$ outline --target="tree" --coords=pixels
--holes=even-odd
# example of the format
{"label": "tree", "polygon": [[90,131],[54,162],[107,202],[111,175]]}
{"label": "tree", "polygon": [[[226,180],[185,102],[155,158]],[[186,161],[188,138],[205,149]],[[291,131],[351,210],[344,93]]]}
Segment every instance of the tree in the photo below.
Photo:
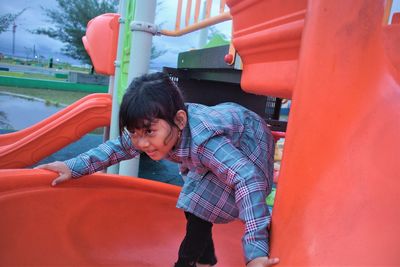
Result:
{"label": "tree", "polygon": [[212,26],[208,28],[209,32],[207,39],[207,43],[204,48],[214,47],[216,46],[225,45],[229,45],[230,43],[230,38],[225,34],[219,30],[214,26]]}
{"label": "tree", "polygon": [[26,8],[17,13],[16,14],[8,13],[0,16],[0,34],[8,29],[11,24],[15,21],[17,17],[21,15],[26,9]]}
{"label": "tree", "polygon": [[[112,13],[116,12],[118,5],[118,0],[56,0],[59,8],[55,9],[42,8],[49,20],[47,21],[54,26],[46,28],[40,28],[33,31],[33,33],[46,35],[62,42],[66,45],[62,49],[62,53],[76,59],[80,60],[85,63],[91,64],[91,61],[86,51],[82,42],[82,38],[86,32],[87,23],[93,18],[104,13]],[[158,49],[153,46],[152,49],[151,58],[153,59],[165,54],[166,51]]]}
{"label": "tree", "polygon": [[87,23],[93,18],[104,13],[116,13],[118,1],[114,0],[57,0],[58,8],[52,9],[42,7],[46,15],[51,26],[46,28],[39,28],[33,31],[33,33],[46,35],[52,38],[60,41],[65,44],[61,52],[75,59],[80,60],[85,63],[92,64],[82,42],[82,38],[86,32]]}

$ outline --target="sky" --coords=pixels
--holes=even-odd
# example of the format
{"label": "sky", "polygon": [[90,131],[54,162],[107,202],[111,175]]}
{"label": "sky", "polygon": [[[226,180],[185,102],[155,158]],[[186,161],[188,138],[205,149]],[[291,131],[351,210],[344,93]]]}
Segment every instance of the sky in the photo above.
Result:
{"label": "sky", "polygon": [[[52,8],[57,8],[57,2],[54,0],[0,0],[0,15],[8,13],[17,13],[24,8],[28,8],[16,21],[17,27],[15,38],[15,55],[25,58],[33,56],[33,50],[35,49],[36,53],[47,58],[52,58],[78,65],[81,63],[68,57],[61,53],[61,49],[63,43],[43,35],[30,34],[29,30],[48,26],[48,22],[41,7]],[[168,51],[163,55],[152,62],[152,65],[161,66],[176,67],[177,58],[179,52],[183,52],[198,47],[199,37],[199,33],[197,32],[178,37],[156,36],[153,39],[155,46]],[[156,15],[156,24],[163,23],[162,29],[173,30],[175,26],[175,21],[177,5],[178,0],[163,0],[161,5],[159,5]],[[0,34],[0,52],[7,55],[12,55],[12,33],[11,28],[9,30]],[[216,26],[217,29],[228,36],[230,35],[231,22],[227,21]],[[400,12],[400,0],[393,0],[392,12]],[[214,1],[217,6],[219,1]]]}
{"label": "sky", "polygon": [[[56,7],[55,1],[37,0],[0,0],[0,14],[13,13],[13,14],[17,13],[25,8],[28,8],[22,15],[17,18],[16,23],[17,27],[15,37],[15,55],[22,57],[32,56],[33,48],[35,45],[35,50],[40,54],[47,54],[54,57],[63,57],[59,50],[62,45],[62,43],[50,38],[29,33],[29,31],[39,27],[43,27],[46,26],[46,18],[42,13],[40,6]],[[0,34],[0,52],[7,55],[12,55],[12,42],[13,38],[11,26],[7,31]]]}

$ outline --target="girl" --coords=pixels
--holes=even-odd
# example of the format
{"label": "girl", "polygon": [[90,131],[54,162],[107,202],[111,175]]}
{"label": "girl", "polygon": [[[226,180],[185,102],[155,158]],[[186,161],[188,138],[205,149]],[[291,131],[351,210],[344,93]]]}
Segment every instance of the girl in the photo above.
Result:
{"label": "girl", "polygon": [[53,181],[52,186],[72,178],[77,178],[103,169],[120,161],[132,158],[144,151],[152,160],[166,159],[180,164],[180,170],[185,180],[176,206],[184,211],[187,222],[186,234],[180,246],[176,266],[211,266],[217,264],[212,237],[212,223],[224,223],[240,218],[245,224],[245,233],[242,240],[247,267],[268,266],[279,262],[276,258],[269,258],[268,229],[270,215],[265,200],[272,188],[274,146],[272,136],[264,120],[254,113],[234,103],[227,103],[210,107],[198,104],[185,104],[180,91],[167,75],[162,73],[153,73],[134,79],[123,98],[120,109],[120,137],[116,140],[108,141],[98,147],[67,161],[50,163],[37,167],[58,172],[60,176]]}

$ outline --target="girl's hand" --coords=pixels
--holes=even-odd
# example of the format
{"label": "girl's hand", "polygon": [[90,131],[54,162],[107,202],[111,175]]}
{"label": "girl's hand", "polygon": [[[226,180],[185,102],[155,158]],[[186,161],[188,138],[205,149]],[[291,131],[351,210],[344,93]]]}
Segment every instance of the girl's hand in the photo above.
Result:
{"label": "girl's hand", "polygon": [[249,262],[246,266],[247,267],[265,267],[274,265],[280,262],[278,258],[259,257],[258,257]]}
{"label": "girl's hand", "polygon": [[70,179],[72,178],[72,174],[70,169],[69,168],[65,163],[58,161],[52,163],[40,165],[35,168],[42,169],[44,169],[56,172],[60,175],[57,178],[52,181],[51,185],[54,186],[60,183]]}

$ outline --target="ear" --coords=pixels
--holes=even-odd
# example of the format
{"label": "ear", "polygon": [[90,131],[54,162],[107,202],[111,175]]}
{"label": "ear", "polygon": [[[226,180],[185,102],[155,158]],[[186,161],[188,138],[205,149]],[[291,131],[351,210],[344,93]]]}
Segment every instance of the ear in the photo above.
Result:
{"label": "ear", "polygon": [[178,110],[176,114],[174,120],[175,124],[177,125],[180,130],[183,130],[186,125],[187,121],[187,113],[183,110]]}

